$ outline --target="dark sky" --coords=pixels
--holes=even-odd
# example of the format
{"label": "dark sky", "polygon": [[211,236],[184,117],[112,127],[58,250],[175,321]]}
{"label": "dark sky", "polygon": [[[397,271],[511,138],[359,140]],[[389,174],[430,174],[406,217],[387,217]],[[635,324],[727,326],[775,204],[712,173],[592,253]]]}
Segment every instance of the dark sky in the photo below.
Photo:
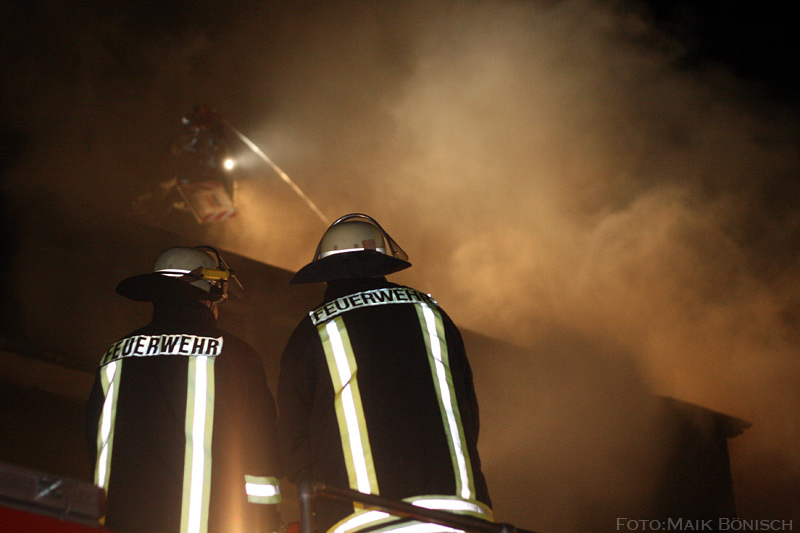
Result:
{"label": "dark sky", "polygon": [[755,2],[706,2],[650,0],[647,4],[653,18],[661,28],[677,37],[687,47],[685,63],[695,67],[713,62],[717,62],[731,69],[737,77],[763,84],[775,98],[788,101],[798,101],[798,52],[797,39],[794,31],[800,12],[797,6],[788,4],[766,6]]}
{"label": "dark sky", "polygon": [[[74,236],[93,224],[111,228],[137,195],[157,189],[169,144],[179,130],[180,117],[198,103],[210,103],[282,168],[330,220],[353,210],[373,214],[409,254],[414,267],[395,279],[431,292],[461,326],[549,354],[602,352],[599,366],[572,371],[567,381],[553,365],[541,390],[527,391],[524,377],[540,363],[508,372],[500,359],[482,384],[486,391],[503,388],[530,405],[547,404],[552,411],[537,420],[533,410],[490,437],[498,451],[529,456],[541,441],[556,468],[583,454],[586,462],[597,458],[601,448],[564,447],[580,426],[598,431],[596,410],[589,420],[558,408],[566,390],[573,408],[589,404],[593,371],[614,368],[649,390],[753,421],[755,426],[734,442],[735,475],[758,471],[770,476],[800,476],[800,359],[800,203],[798,142],[797,7],[749,2],[410,1],[286,2],[77,2],[0,2],[0,117],[6,233],[15,268],[28,268],[38,255],[30,249],[42,231]],[[261,161],[241,146],[240,212],[226,224],[206,229],[209,243],[285,268],[295,270],[309,260],[325,224]],[[580,478],[558,498],[566,516],[584,495],[603,489]],[[531,439],[530,417],[550,430],[549,439]],[[619,397],[598,410],[619,412]]]}

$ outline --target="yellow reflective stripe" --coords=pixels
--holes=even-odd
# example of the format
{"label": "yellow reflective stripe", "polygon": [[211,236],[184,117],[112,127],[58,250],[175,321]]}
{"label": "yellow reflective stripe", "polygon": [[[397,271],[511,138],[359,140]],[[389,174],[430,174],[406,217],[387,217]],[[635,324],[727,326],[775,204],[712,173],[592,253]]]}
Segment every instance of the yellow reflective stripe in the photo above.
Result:
{"label": "yellow reflective stripe", "polygon": [[466,442],[449,364],[447,346],[445,338],[443,321],[439,310],[421,302],[416,308],[421,322],[433,378],[440,404],[440,408],[453,462],[457,494],[464,499],[469,500],[475,497],[474,480]]}
{"label": "yellow reflective stripe", "polygon": [[373,527],[387,521],[391,522],[397,519],[388,513],[381,511],[371,510],[373,511],[358,511],[350,515],[336,524],[328,530],[328,533],[344,533],[358,530],[365,526]]}
{"label": "yellow reflective stripe", "polygon": [[377,481],[357,379],[357,366],[346,328],[341,317],[337,317],[332,320],[317,327],[325,353],[335,394],[335,406],[350,487],[363,493],[379,494]]}
{"label": "yellow reflective stripe", "polygon": [[100,418],[98,422],[97,447],[97,454],[95,472],[95,485],[107,491],[110,472],[117,403],[122,365],[122,361],[110,363],[100,370],[100,379],[104,394],[104,400]]}
{"label": "yellow reflective stripe", "polygon": [[262,504],[273,504],[280,503],[281,499],[281,493],[278,479],[273,477],[269,477],[245,475],[245,489],[247,496],[248,502]]}
{"label": "yellow reflective stripe", "polygon": [[[401,524],[395,524],[400,518],[385,512],[373,510],[374,511],[359,511],[350,515],[329,529],[328,533],[355,533],[363,529],[369,528],[371,533],[383,531],[401,531],[419,533],[448,532],[457,532],[462,530],[450,528],[439,524],[416,521],[408,521]],[[493,521],[493,514],[490,508],[478,500],[465,500],[456,496],[438,495],[428,496],[405,497],[402,501],[427,509],[446,511],[461,515],[469,515],[489,521]]]}
{"label": "yellow reflective stripe", "polygon": [[210,488],[211,462],[211,446],[213,426],[215,383],[214,378],[214,357],[189,357],[185,431],[186,435],[186,446],[184,466],[183,498],[181,520],[181,533],[205,533],[207,528]]}
{"label": "yellow reflective stripe", "polygon": [[485,504],[476,500],[465,500],[455,496],[439,495],[433,496],[423,496],[408,498],[404,500],[420,507],[439,510],[450,511],[460,514],[471,515],[486,520],[493,521],[494,519],[492,510]]}
{"label": "yellow reflective stripe", "polygon": [[394,525],[390,524],[385,527],[371,530],[371,533],[379,533],[384,531],[388,531],[408,533],[466,533],[465,531],[430,522],[423,522],[413,521],[399,525]]}

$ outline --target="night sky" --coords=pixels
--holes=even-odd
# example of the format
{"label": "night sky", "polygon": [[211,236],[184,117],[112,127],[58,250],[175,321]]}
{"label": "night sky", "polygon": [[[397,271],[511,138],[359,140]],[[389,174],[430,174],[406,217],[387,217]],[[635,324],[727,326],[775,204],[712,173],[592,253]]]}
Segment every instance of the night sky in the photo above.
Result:
{"label": "night sky", "polygon": [[[278,2],[74,2],[0,2],[0,124],[5,242],[13,269],[31,268],[33,244],[46,232],[85,232],[89,226],[109,227],[132,210],[133,199],[158,189],[170,143],[180,129],[180,118],[198,104],[210,104],[266,153],[330,220],[354,210],[374,215],[408,253],[414,266],[394,279],[432,293],[461,326],[557,358],[562,353],[601,352],[601,367],[574,370],[566,380],[551,366],[541,389],[529,392],[522,380],[537,364],[508,371],[500,358],[480,384],[487,395],[497,388],[519,393],[520,405],[548,405],[547,459],[557,467],[582,454],[592,460],[595,449],[564,445],[579,425],[600,432],[593,419],[622,405],[612,402],[586,417],[560,411],[563,394],[584,405],[596,369],[621,368],[645,389],[754,422],[731,446],[736,479],[796,480],[800,474],[800,263],[800,223],[797,6],[738,2],[418,1]],[[326,225],[276,174],[241,143],[233,143],[240,165],[240,213],[224,224],[205,228],[208,243],[291,271],[308,262]],[[537,418],[511,410],[503,434],[488,441],[505,453],[526,456],[543,451],[526,421]],[[586,483],[552,495],[566,513],[604,483]],[[546,523],[569,527],[568,518],[551,516]]]}

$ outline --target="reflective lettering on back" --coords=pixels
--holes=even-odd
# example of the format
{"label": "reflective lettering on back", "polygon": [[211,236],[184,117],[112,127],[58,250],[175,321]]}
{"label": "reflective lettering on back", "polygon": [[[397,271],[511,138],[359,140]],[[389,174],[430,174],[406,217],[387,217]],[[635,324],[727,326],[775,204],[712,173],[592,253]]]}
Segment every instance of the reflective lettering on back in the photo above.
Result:
{"label": "reflective lettering on back", "polygon": [[175,355],[192,357],[197,356],[206,356],[215,357],[222,353],[223,337],[208,337],[178,334],[176,335],[157,335],[153,336],[139,335],[125,338],[112,345],[105,353],[101,361],[102,366],[112,361],[124,358]]}
{"label": "reflective lettering on back", "polygon": [[318,325],[346,312],[360,308],[378,305],[395,304],[424,303],[438,308],[438,303],[429,295],[408,287],[391,287],[370,290],[348,295],[326,303],[309,313],[313,324]]}

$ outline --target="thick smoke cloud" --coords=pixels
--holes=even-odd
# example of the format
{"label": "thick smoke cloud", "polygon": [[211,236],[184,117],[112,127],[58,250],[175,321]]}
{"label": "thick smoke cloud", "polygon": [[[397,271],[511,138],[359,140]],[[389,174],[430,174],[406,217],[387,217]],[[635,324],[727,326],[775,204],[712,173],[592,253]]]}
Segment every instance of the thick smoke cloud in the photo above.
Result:
{"label": "thick smoke cloud", "polygon": [[[30,139],[25,159],[5,185],[15,203],[51,201],[109,221],[128,208],[132,197],[157,185],[160,166],[182,115],[197,103],[210,103],[276,161],[331,220],[357,210],[375,215],[409,254],[415,267],[396,278],[433,293],[460,325],[506,340],[541,357],[514,360],[514,380],[501,359],[476,378],[483,395],[499,389],[531,410],[487,424],[504,432],[486,437],[498,456],[515,457],[544,480],[559,475],[566,481],[552,496],[565,516],[542,504],[504,502],[511,520],[526,507],[540,519],[520,526],[579,529],[588,495],[600,493],[614,475],[636,478],[649,466],[634,450],[656,448],[658,430],[644,422],[649,407],[637,403],[654,391],[755,422],[753,428],[733,442],[734,477],[795,478],[800,472],[800,393],[798,353],[798,262],[797,127],[790,111],[764,102],[761,94],[722,68],[680,69],[684,50],[649,24],[639,5],[584,2],[363,2],[296,5],[244,2],[221,14],[199,2],[192,11],[155,11],[108,7],[98,11],[59,2],[42,4],[25,13],[6,7],[32,33],[7,44],[4,58],[17,75],[3,82],[6,118]],[[223,247],[292,270],[308,261],[325,226],[261,161],[245,153],[238,217],[208,230],[207,239]],[[621,471],[609,458],[626,453],[637,467]],[[596,420],[617,413],[620,422],[605,427]],[[90,19],[90,31],[75,33],[74,24]],[[599,473],[588,478],[580,468],[591,462]],[[583,431],[595,434],[595,443],[580,442]],[[608,495],[628,502],[632,494]]]}

